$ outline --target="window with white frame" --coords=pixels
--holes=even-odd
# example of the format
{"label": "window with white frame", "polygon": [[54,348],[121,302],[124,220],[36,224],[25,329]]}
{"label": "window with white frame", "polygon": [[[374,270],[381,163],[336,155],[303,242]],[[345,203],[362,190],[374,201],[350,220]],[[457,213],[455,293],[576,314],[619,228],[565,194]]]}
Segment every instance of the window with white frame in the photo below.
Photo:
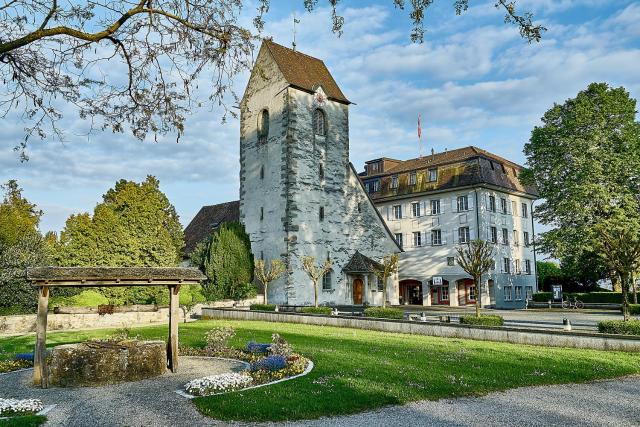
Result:
{"label": "window with white frame", "polygon": [[447,286],[444,286],[440,288],[441,290],[441,299],[444,301],[448,301],[449,299],[449,290]]}
{"label": "window with white frame", "polygon": [[398,175],[392,175],[391,178],[390,188],[394,189],[398,188]]}
{"label": "window with white frame", "polygon": [[532,299],[533,291],[533,287],[531,286],[526,286],[526,298],[527,300],[531,300]]}
{"label": "window with white frame", "polygon": [[331,290],[332,288],[332,270],[328,270],[323,276],[322,281],[322,289],[325,290]]}
{"label": "window with white frame", "polygon": [[522,286],[516,286],[515,289],[515,300],[519,301],[522,300]]}
{"label": "window with white frame", "polygon": [[403,237],[402,233],[395,233],[395,239],[398,245],[402,248],[403,246]]}
{"label": "window with white frame", "polygon": [[511,269],[511,263],[510,258],[506,257],[504,258],[503,259],[502,272],[505,273],[509,274]]}
{"label": "window with white frame", "polygon": [[508,213],[507,202],[506,198],[501,198],[501,210],[503,214],[507,214]]}
{"label": "window with white frame", "polygon": [[463,244],[471,242],[470,241],[470,232],[469,227],[459,227],[458,232],[458,237],[459,243]]}
{"label": "window with white frame", "polygon": [[377,178],[376,180],[367,181],[366,184],[366,186],[368,193],[372,193],[377,192],[380,190],[380,182]]}
{"label": "window with white frame", "polygon": [[413,202],[412,205],[412,213],[413,217],[420,217],[421,215],[421,203],[417,202]]}
{"label": "window with white frame", "polygon": [[513,230],[513,244],[516,246],[520,245],[519,244],[519,235],[517,230]]}
{"label": "window with white frame", "polygon": [[522,206],[522,217],[527,218],[528,218],[528,205],[526,203],[522,203],[521,208]]}
{"label": "window with white frame", "polygon": [[370,163],[368,166],[369,170],[369,174],[371,174],[378,173],[380,170],[380,162],[373,162],[375,163]]}
{"label": "window with white frame", "polygon": [[512,301],[512,286],[505,286],[504,289],[504,300],[507,301]]}
{"label": "window with white frame", "polygon": [[505,245],[509,245],[509,236],[508,229],[504,228],[502,230],[502,244]]}
{"label": "window with white frame", "polygon": [[526,231],[524,231],[523,234],[523,243],[525,247],[529,247],[530,243],[529,237],[529,233]]}
{"label": "window with white frame", "polygon": [[435,246],[442,245],[442,235],[441,230],[432,230],[431,233],[431,242],[432,246]]}
{"label": "window with white frame", "polygon": [[457,199],[457,211],[460,212],[467,211],[468,209],[468,197],[469,196],[466,195],[462,196],[458,196]]}
{"label": "window with white frame", "polygon": [[418,231],[419,232],[413,232],[413,245],[414,247],[418,247],[422,246],[422,233]]}
{"label": "window with white frame", "polygon": [[433,182],[437,181],[437,169],[429,169],[428,172],[429,182]]}
{"label": "window with white frame", "polygon": [[497,228],[498,227],[492,226],[490,228],[490,239],[491,243],[497,244],[498,243],[498,239]]}
{"label": "window with white frame", "polygon": [[382,279],[380,277],[376,276],[377,280],[377,289],[379,292],[383,292],[384,290],[384,283]]}
{"label": "window with white frame", "polygon": [[415,185],[417,181],[417,176],[416,171],[412,171],[414,172],[410,172],[409,179],[409,185]]}
{"label": "window with white frame", "polygon": [[495,196],[491,195],[489,197],[489,211],[492,212],[496,212],[496,201]]}
{"label": "window with white frame", "polygon": [[525,272],[528,276],[529,275],[532,273],[531,268],[531,261],[527,259],[526,261],[525,259]]}
{"label": "window with white frame", "polygon": [[393,207],[393,211],[394,219],[402,219],[402,206],[400,205],[394,205]]}
{"label": "window with white frame", "polygon": [[431,200],[430,203],[430,207],[431,215],[439,215],[441,212],[440,200],[439,199],[437,200]]}
{"label": "window with white frame", "polygon": [[475,301],[476,299],[476,287],[474,286],[470,286],[469,289],[469,301]]}

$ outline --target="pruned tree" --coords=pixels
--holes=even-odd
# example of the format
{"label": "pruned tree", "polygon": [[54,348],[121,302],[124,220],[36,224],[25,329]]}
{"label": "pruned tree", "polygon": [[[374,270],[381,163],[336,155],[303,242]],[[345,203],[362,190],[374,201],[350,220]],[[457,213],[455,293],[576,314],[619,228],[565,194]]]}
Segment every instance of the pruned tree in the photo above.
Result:
{"label": "pruned tree", "polygon": [[[237,102],[233,87],[234,77],[251,66],[253,49],[263,30],[264,16],[269,10],[271,0],[258,0],[253,25],[245,25],[241,13],[246,0],[91,0],[83,1],[5,0],[0,3],[0,73],[3,89],[0,93],[0,116],[14,112],[21,115],[28,122],[24,139],[17,146],[26,160],[25,148],[32,135],[44,138],[52,134],[62,139],[63,134],[59,124],[64,110],[73,109],[94,129],[123,132],[128,128],[136,138],[143,139],[150,133],[154,135],[172,133],[179,139],[184,130],[186,117],[194,107],[222,105],[226,114],[234,111],[227,109],[227,101]],[[494,5],[505,10],[505,21],[518,27],[523,38],[529,42],[540,40],[544,27],[534,24],[530,13],[517,13],[514,1],[498,0]],[[412,41],[423,41],[425,13],[434,0],[411,1]],[[345,19],[338,13],[339,0],[326,0],[332,11],[333,32],[341,35]],[[453,4],[457,15],[467,10],[469,0],[455,0]],[[311,13],[318,5],[318,0],[303,0],[302,4]],[[391,0],[400,10],[405,8],[405,0]],[[210,88],[201,94],[200,88]]]}
{"label": "pruned tree", "polygon": [[261,259],[255,261],[255,276],[259,282],[263,285],[264,291],[264,303],[268,305],[268,288],[269,284],[278,279],[286,270],[285,264],[279,259],[271,260],[270,265],[267,269],[267,263]]}
{"label": "pruned tree", "polygon": [[399,258],[398,254],[390,254],[383,257],[381,264],[382,268],[374,270],[375,275],[379,278],[383,284],[383,307],[386,307],[386,303],[388,298],[388,280],[390,276],[398,271]]}
{"label": "pruned tree", "polygon": [[316,263],[316,259],[312,256],[302,256],[302,266],[304,270],[312,280],[314,289],[314,306],[318,308],[318,285],[321,278],[328,272],[332,269],[332,262],[330,259],[326,259],[322,264],[318,265]]}
{"label": "pruned tree", "polygon": [[483,291],[482,280],[482,276],[488,273],[492,267],[494,254],[493,249],[493,245],[491,242],[479,239],[474,239],[465,245],[456,247],[457,254],[456,261],[463,270],[472,277],[476,288],[476,300],[475,304],[476,310],[476,317],[480,317],[481,301]]}

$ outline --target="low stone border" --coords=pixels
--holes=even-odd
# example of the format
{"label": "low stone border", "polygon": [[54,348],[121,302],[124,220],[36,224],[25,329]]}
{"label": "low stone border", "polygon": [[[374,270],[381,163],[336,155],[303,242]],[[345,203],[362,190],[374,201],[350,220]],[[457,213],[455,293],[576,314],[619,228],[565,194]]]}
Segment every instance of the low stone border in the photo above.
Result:
{"label": "low stone border", "polygon": [[[307,366],[303,372],[299,374],[290,377],[284,378],[270,382],[248,387],[242,389],[234,390],[210,395],[208,396],[212,396],[230,393],[246,391],[247,390],[259,388],[291,380],[309,374],[314,367],[314,363],[309,358]],[[190,394],[183,390],[179,389],[174,391],[179,395],[188,399],[193,399],[197,397],[207,397],[205,396],[195,396]],[[236,359],[216,358],[219,359],[240,362],[247,363]]]}
{"label": "low stone border", "polygon": [[11,374],[28,370],[33,370],[33,367],[28,367],[26,368],[22,368],[15,370],[7,372],[0,373],[0,376],[7,375]]}
{"label": "low stone border", "polygon": [[591,349],[600,350],[640,352],[640,336],[635,336],[594,333],[596,332],[567,331],[506,326],[490,326],[468,325],[430,321],[425,322],[349,316],[331,316],[302,313],[272,312],[209,308],[203,308],[203,318],[234,320],[246,320],[291,323],[359,329],[453,338],[505,342],[518,344]]}

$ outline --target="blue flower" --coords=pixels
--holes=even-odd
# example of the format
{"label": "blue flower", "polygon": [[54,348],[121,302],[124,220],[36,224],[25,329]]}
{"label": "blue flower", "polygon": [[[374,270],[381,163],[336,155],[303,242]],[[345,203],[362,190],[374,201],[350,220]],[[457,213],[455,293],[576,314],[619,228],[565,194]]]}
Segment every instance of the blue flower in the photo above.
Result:
{"label": "blue flower", "polygon": [[251,341],[249,342],[248,342],[245,348],[245,351],[252,353],[259,354],[263,354],[267,353],[271,345],[269,344],[258,343]]}
{"label": "blue flower", "polygon": [[251,371],[265,370],[272,371],[276,371],[286,368],[287,361],[285,357],[278,355],[272,355],[251,364]]}

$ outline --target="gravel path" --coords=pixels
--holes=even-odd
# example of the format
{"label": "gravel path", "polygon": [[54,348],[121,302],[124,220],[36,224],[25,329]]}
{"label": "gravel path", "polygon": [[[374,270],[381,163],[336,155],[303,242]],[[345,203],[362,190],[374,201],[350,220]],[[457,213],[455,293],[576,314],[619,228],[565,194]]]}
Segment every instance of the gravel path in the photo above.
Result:
{"label": "gravel path", "polygon": [[[580,384],[520,388],[476,398],[445,399],[437,401],[423,401],[401,406],[394,406],[355,415],[284,424],[288,426],[438,426],[616,426],[640,426],[640,410],[638,403],[640,392],[640,376],[615,380]],[[0,376],[0,393],[1,397],[40,398],[47,405],[58,404],[49,414],[47,426],[199,426],[224,424],[201,416],[189,400],[177,395],[174,391],[190,379],[208,375],[242,369],[238,362],[182,357],[180,373],[143,381],[104,387],[71,389],[55,388],[44,390],[30,387],[31,370]],[[278,427],[284,423],[270,424]]]}
{"label": "gravel path", "polygon": [[45,390],[31,387],[32,370],[21,371],[0,376],[0,396],[7,398],[39,398],[46,405],[56,404],[55,408],[49,413],[47,426],[104,426],[191,426],[212,425],[211,420],[201,415],[189,400],[174,392],[190,380],[206,376],[243,369],[244,365],[239,362],[197,357],[181,357],[179,370],[177,374],[168,373],[160,377],[141,381],[108,386],[75,388],[50,388]]}

